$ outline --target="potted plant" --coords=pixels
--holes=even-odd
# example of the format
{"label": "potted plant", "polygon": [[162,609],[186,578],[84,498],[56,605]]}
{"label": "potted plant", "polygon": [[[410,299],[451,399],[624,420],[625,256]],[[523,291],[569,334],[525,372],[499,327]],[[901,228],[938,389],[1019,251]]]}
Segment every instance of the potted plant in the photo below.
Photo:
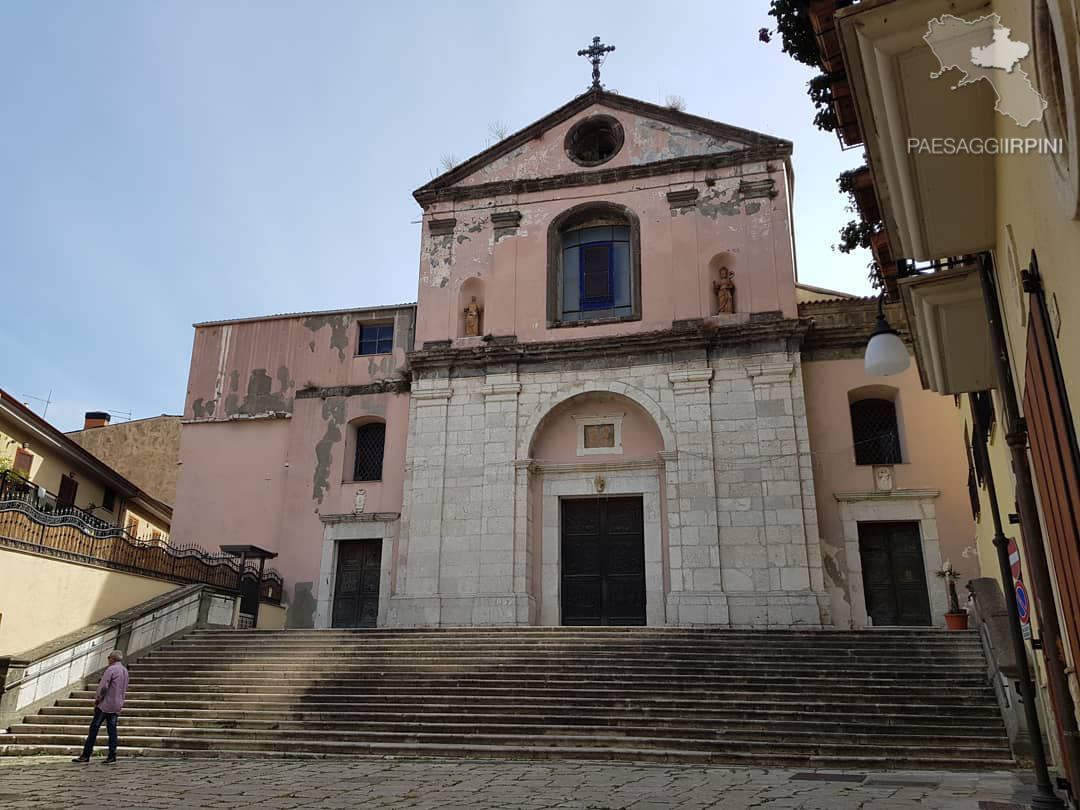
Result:
{"label": "potted plant", "polygon": [[968,626],[968,613],[961,609],[955,583],[960,577],[960,573],[952,566],[951,562],[946,561],[942,569],[936,572],[937,576],[944,579],[946,583],[948,599],[948,610],[945,614],[946,625],[949,630],[966,630]]}

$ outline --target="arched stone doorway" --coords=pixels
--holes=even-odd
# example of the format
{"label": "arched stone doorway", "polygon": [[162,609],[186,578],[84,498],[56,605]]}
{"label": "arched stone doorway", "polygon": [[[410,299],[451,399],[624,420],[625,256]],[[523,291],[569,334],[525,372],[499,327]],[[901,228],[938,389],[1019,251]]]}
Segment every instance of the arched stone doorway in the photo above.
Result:
{"label": "arched stone doorway", "polygon": [[527,470],[529,590],[536,604],[538,624],[664,625],[667,590],[666,505],[662,454],[665,449],[665,433],[647,409],[648,404],[611,390],[594,390],[573,395],[538,414],[527,436]]}

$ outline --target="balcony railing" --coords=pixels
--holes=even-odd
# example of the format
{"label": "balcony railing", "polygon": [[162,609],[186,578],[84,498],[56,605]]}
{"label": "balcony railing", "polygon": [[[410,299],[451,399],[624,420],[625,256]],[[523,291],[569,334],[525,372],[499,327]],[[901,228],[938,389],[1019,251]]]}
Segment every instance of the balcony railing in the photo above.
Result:
{"label": "balcony railing", "polygon": [[[86,562],[116,570],[188,583],[204,583],[232,590],[238,588],[239,564],[235,559],[222,554],[214,554],[196,545],[179,546],[138,540],[123,528],[59,500],[56,496],[15,474],[0,471],[0,544]],[[283,590],[281,575],[271,569],[264,572],[258,588],[262,600],[280,604]],[[251,565],[246,565],[242,579],[250,588],[258,579],[258,571]]]}

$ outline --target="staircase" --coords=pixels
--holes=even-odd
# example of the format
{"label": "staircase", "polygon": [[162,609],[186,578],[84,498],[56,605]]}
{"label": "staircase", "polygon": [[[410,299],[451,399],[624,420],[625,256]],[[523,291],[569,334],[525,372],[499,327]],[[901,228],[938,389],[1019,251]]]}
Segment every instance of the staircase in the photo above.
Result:
{"label": "staircase", "polygon": [[[805,632],[569,627],[557,628],[319,631],[195,631],[135,662],[120,726],[121,755],[268,756],[399,755],[648,761],[808,768],[1007,769],[1014,766],[977,637],[969,632],[894,630]],[[0,735],[0,754],[75,754],[80,749],[93,708],[93,691],[78,691]]]}

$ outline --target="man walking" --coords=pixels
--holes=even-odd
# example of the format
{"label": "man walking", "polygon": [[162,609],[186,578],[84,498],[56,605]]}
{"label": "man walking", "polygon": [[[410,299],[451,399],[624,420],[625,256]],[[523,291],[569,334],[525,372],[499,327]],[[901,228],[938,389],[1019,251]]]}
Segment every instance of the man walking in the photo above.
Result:
{"label": "man walking", "polygon": [[104,764],[108,765],[116,763],[117,737],[117,719],[123,705],[130,675],[122,662],[123,656],[120,650],[113,650],[108,657],[108,666],[102,676],[95,695],[95,709],[88,736],[81,756],[73,758],[72,762],[87,763],[90,759],[102,721],[106,722],[108,737],[108,755]]}

